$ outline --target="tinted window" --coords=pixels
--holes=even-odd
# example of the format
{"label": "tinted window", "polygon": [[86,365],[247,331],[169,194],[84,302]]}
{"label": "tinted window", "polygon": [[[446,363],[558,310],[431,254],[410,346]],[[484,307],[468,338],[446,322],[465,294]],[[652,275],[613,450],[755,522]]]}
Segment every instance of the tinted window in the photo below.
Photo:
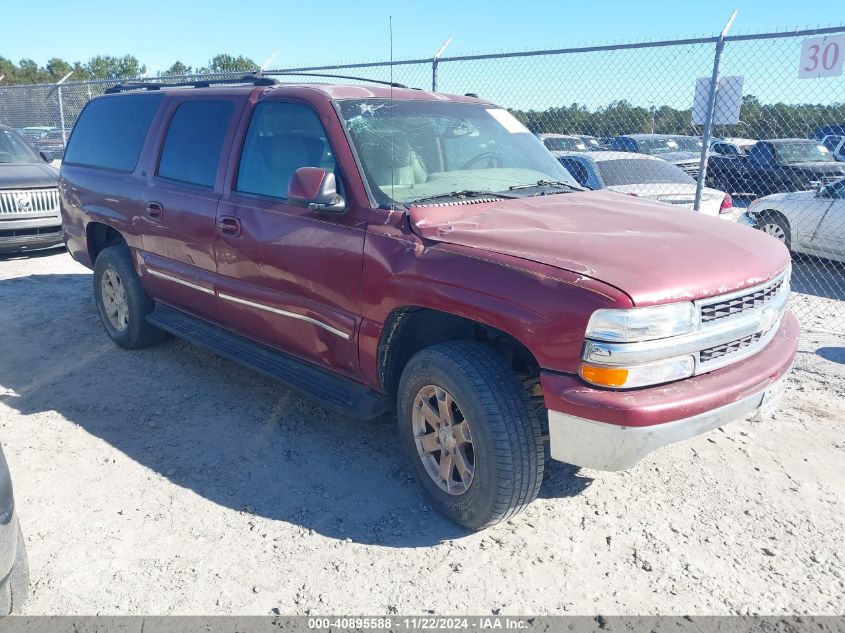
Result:
{"label": "tinted window", "polygon": [[103,168],[126,172],[134,170],[144,141],[150,125],[163,98],[162,94],[131,94],[95,99],[86,106],[76,124],[65,154],[64,163]]}
{"label": "tinted window", "polygon": [[184,103],[178,107],[170,123],[161,154],[158,171],[160,177],[211,188],[214,184],[222,147],[233,109],[233,103],[226,101],[196,101]]}
{"label": "tinted window", "polygon": [[694,184],[695,180],[680,168],[669,162],[662,160],[636,159],[615,159],[597,162],[599,173],[606,186],[634,184],[679,183]]}
{"label": "tinted window", "polygon": [[278,198],[286,198],[290,179],[296,169],[306,166],[319,167],[329,171],[335,171],[335,160],[324,129],[315,112],[308,107],[296,104],[266,102],[256,107],[245,139],[241,156],[236,189],[242,192],[263,195]]}
{"label": "tinted window", "polygon": [[577,160],[570,158],[559,158],[560,162],[580,185],[587,186],[589,177],[586,167]]}
{"label": "tinted window", "polygon": [[0,128],[0,163],[36,163],[41,160],[25,141],[12,130]]}

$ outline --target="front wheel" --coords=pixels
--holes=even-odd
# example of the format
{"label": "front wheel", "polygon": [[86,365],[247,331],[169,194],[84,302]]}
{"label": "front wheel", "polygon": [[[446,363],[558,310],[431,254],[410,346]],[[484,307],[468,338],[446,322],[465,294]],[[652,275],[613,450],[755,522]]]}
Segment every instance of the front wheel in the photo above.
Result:
{"label": "front wheel", "polygon": [[758,222],[758,228],[773,237],[779,241],[791,250],[790,228],[788,222],[780,213],[774,212],[764,212]]}
{"label": "front wheel", "polygon": [[457,523],[472,530],[479,530],[508,519],[520,512],[537,496],[543,475],[544,448],[540,423],[524,388],[502,358],[486,347],[474,342],[456,341],[436,345],[418,353],[408,362],[401,379],[398,394],[398,415],[400,439],[416,479],[435,509]]}
{"label": "front wheel", "polygon": [[128,349],[137,349],[165,339],[168,334],[146,322],[146,316],[154,309],[154,303],[142,286],[133,266],[129,249],[124,246],[111,246],[102,250],[96,258],[93,277],[95,300],[104,328],[111,339],[119,346]]}

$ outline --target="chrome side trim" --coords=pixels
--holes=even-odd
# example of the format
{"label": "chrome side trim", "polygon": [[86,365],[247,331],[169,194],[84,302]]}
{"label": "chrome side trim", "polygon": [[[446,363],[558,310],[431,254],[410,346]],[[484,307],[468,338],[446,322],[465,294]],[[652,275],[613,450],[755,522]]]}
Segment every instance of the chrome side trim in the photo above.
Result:
{"label": "chrome side trim", "polygon": [[283,316],[307,322],[324,329],[346,340],[350,339],[350,334],[337,329],[320,321],[304,315],[287,311],[267,305],[254,302],[218,292],[217,296],[221,299],[255,308]]}
{"label": "chrome side trim", "polygon": [[146,268],[146,272],[153,276],[173,282],[199,291],[208,294],[213,295],[215,294],[214,290],[185,280],[159,271],[151,268]]}

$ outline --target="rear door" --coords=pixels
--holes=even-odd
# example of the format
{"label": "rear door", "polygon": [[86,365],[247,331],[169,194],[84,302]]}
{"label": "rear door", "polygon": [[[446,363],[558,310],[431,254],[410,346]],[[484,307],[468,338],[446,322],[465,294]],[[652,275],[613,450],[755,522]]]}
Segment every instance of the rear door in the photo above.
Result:
{"label": "rear door", "polygon": [[230,168],[226,192],[219,207],[217,244],[218,286],[221,313],[228,328],[303,359],[354,376],[358,369],[357,330],[360,320],[361,276],[368,209],[356,207],[347,194],[347,211],[341,215],[323,213],[287,202],[288,186],[295,169],[306,166],[319,167],[335,173],[342,195],[347,191],[327,129],[334,129],[331,138],[344,138],[337,115],[327,102],[322,112],[306,102],[274,100],[261,101],[241,124],[238,159]]}
{"label": "rear door", "polygon": [[221,195],[223,171],[221,156],[231,140],[239,102],[237,96],[177,97],[168,101],[165,119],[148,172],[148,179],[142,195],[144,208],[142,213],[143,235],[142,271],[153,294],[157,299],[206,319],[221,321],[215,294],[216,265],[215,242],[216,211]]}

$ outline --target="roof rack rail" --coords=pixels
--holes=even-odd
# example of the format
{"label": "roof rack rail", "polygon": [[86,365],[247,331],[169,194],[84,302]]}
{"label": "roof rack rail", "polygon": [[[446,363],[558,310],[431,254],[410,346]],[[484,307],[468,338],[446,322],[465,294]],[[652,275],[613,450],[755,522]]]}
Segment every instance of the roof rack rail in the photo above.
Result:
{"label": "roof rack rail", "polygon": [[346,75],[321,73],[299,72],[273,71],[263,71],[262,75],[295,76],[343,79],[361,81],[405,89],[410,88],[406,85],[394,82],[377,80],[369,78]]}
{"label": "roof rack rail", "polygon": [[202,88],[214,85],[241,84],[251,84],[257,86],[270,86],[279,83],[274,79],[257,74],[246,74],[240,77],[235,77],[215,79],[200,79],[193,81],[169,83],[134,82],[120,83],[106,90],[105,94],[114,94],[134,90],[158,90],[163,88],[186,87]]}

